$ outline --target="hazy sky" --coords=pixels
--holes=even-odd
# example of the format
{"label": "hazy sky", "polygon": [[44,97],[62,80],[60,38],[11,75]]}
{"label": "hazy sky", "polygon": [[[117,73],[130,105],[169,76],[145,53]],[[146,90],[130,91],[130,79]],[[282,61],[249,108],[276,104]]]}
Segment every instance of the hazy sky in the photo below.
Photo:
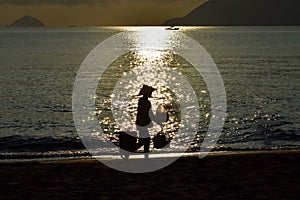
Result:
{"label": "hazy sky", "polygon": [[0,0],[0,25],[4,25],[12,23],[16,19],[26,15],[30,15],[39,18],[48,26],[56,26],[77,25],[81,26],[104,25],[159,25],[163,23],[167,20],[175,17],[179,17],[183,16],[207,0]]}

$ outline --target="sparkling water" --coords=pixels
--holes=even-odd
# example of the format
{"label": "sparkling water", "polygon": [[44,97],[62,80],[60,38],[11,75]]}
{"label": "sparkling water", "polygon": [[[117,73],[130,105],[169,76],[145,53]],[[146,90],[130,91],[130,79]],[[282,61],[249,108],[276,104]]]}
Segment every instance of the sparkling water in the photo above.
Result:
{"label": "sparkling water", "polygon": [[[72,97],[73,85],[78,71],[83,60],[92,49],[107,38],[123,31],[145,31],[145,27],[91,27],[87,28],[0,28],[0,86],[1,90],[0,115],[0,151],[2,157],[18,157],[39,155],[50,156],[64,155],[68,156],[79,155],[88,155],[79,138],[73,122],[72,109]],[[300,148],[300,123],[299,119],[300,79],[300,27],[181,27],[179,31],[188,35],[201,44],[213,59],[222,75],[227,95],[227,115],[223,132],[215,147],[215,151],[228,150],[240,151],[247,150],[295,149]],[[150,63],[154,66],[166,66],[177,71],[187,79],[198,97],[200,110],[199,127],[194,142],[189,146],[189,151],[198,151],[207,131],[211,115],[211,104],[207,87],[201,76],[197,74],[194,67],[179,55],[170,54],[167,47],[175,43],[180,41],[180,37],[173,41],[165,41],[158,38],[152,41],[154,46],[166,47],[164,51],[142,52],[130,52],[116,59],[104,73],[98,85],[95,97],[96,108],[95,113],[99,121],[99,125],[104,130],[105,136],[117,142],[117,138],[114,133],[120,130],[120,125],[114,120],[112,112],[112,95],[118,80],[132,70],[139,74],[143,73],[145,63]],[[180,107],[176,102],[176,91],[172,91],[167,87],[159,85],[151,100],[154,111],[160,103],[167,103],[171,118],[164,128],[167,133],[173,137],[180,126],[181,114]],[[133,122],[135,118],[138,99],[137,94],[140,86],[146,80],[132,83],[132,97],[127,108]],[[161,34],[168,34],[164,27],[154,27],[161,30]],[[141,43],[152,42],[145,37],[141,39]],[[154,126],[152,135],[160,129]],[[122,107],[121,103],[116,102],[118,106]],[[97,151],[105,152],[104,148]]]}

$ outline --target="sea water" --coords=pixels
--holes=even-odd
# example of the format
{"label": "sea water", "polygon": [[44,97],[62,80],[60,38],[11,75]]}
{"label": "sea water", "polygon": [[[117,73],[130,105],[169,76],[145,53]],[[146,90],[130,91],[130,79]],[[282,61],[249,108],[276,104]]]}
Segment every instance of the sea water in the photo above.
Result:
{"label": "sea water", "polygon": [[[0,148],[1,158],[70,156],[89,155],[81,142],[73,121],[72,108],[72,95],[74,82],[81,64],[90,51],[101,42],[118,33],[125,31],[144,31],[144,27],[72,27],[68,28],[0,28],[0,35],[0,132]],[[214,60],[223,78],[227,97],[227,110],[224,128],[222,134],[214,148],[215,151],[229,151],[289,149],[298,149],[300,145],[300,120],[299,104],[300,94],[300,27],[181,27],[179,31],[189,36],[201,44]],[[211,115],[209,92],[201,76],[195,74],[194,67],[178,55],[168,55],[158,60],[156,54],[130,52],[114,61],[105,72],[99,82],[95,97],[96,108],[95,112],[106,137],[117,140],[115,132],[119,131],[119,127],[112,115],[112,92],[117,82],[128,70],[143,66],[145,60],[154,59],[154,63],[164,62],[164,65],[177,70],[186,78],[193,88],[199,100],[200,115],[199,120],[199,126],[194,141],[187,150],[191,152],[198,152],[207,131]],[[160,97],[157,92],[151,100],[154,105],[160,103],[167,103],[172,114],[170,120],[166,125],[165,129],[171,136],[175,136],[180,124],[180,109],[176,102],[176,91],[171,91],[165,86],[159,91],[170,98],[166,99]],[[135,116],[137,100],[136,94],[132,94],[133,98],[128,108],[133,120]],[[155,27],[163,32],[168,30],[163,27]],[[105,153],[105,149],[97,149],[97,151]],[[176,152],[176,143],[173,148]]]}

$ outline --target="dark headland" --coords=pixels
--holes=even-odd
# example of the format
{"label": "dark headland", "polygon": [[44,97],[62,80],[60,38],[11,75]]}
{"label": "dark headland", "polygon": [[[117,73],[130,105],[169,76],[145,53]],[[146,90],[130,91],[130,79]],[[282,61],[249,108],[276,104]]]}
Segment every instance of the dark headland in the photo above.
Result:
{"label": "dark headland", "polygon": [[38,19],[28,15],[24,16],[23,17],[18,19],[8,26],[11,27],[43,27],[45,26],[43,22],[42,22]]}
{"label": "dark headland", "polygon": [[192,25],[199,26],[197,25],[211,26],[209,25],[216,26],[277,26],[300,25],[300,1],[298,0],[210,0],[200,6],[185,16],[181,18],[176,18],[168,21],[163,25]]}

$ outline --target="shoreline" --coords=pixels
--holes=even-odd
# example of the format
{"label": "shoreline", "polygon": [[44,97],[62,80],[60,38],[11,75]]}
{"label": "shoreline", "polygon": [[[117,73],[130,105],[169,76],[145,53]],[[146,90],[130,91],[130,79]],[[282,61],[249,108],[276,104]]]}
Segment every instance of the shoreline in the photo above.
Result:
{"label": "shoreline", "polygon": [[200,160],[197,156],[187,156],[179,158],[178,160],[166,167],[157,171],[143,174],[131,174],[117,171],[108,167],[94,159],[84,160],[65,160],[37,162],[15,163],[0,163],[0,170],[1,182],[0,186],[1,196],[7,199],[66,199],[143,199],[171,199],[169,198],[183,199],[298,199],[300,192],[299,193],[300,177],[299,173],[300,161],[300,151],[283,151],[279,152],[250,152],[239,154],[234,153],[225,155],[210,155]]}
{"label": "shoreline", "polygon": [[[259,154],[257,155],[264,154],[289,154],[293,153],[300,154],[300,149],[289,149],[287,150],[278,149],[274,150],[254,150],[248,151],[250,150],[242,151],[214,151],[210,152],[204,157],[199,158],[200,155],[203,155],[203,153],[197,152],[180,153],[172,152],[161,153],[159,152],[150,154],[150,158],[154,159],[161,158],[175,158],[173,157],[184,158],[193,157],[197,158],[202,159],[206,157],[217,156],[225,156],[240,155]],[[112,161],[123,160],[118,153],[113,155],[106,155],[92,156],[93,155],[86,156],[74,156],[66,157],[68,156],[48,157],[25,158],[0,159],[0,164],[11,163],[33,163],[64,162],[77,162],[94,161],[103,160],[108,161]],[[143,153],[136,153],[135,155],[131,155],[129,160],[134,160],[143,159]]]}
{"label": "shoreline", "polygon": [[[111,155],[104,155],[94,156],[90,155],[78,156],[69,156],[71,157],[66,156],[48,157],[26,158],[0,159],[0,164],[11,163],[32,163],[55,162],[74,162],[78,161],[82,162],[92,160],[96,161],[99,160],[113,161],[116,160],[122,160],[119,154],[113,154]],[[239,155],[256,154],[281,154],[300,153],[300,149],[289,149],[285,150],[281,149],[277,149],[275,150],[257,150],[235,151],[214,151],[210,152],[204,157],[219,156]],[[203,157],[199,158],[200,155],[204,154],[199,152],[177,153],[175,152],[170,152],[162,153],[158,152],[150,154],[150,158],[154,159],[159,158],[172,158],[176,157],[180,158],[191,157],[196,157],[203,160]],[[134,155],[131,154],[130,159],[143,159],[143,153],[137,153]]]}

